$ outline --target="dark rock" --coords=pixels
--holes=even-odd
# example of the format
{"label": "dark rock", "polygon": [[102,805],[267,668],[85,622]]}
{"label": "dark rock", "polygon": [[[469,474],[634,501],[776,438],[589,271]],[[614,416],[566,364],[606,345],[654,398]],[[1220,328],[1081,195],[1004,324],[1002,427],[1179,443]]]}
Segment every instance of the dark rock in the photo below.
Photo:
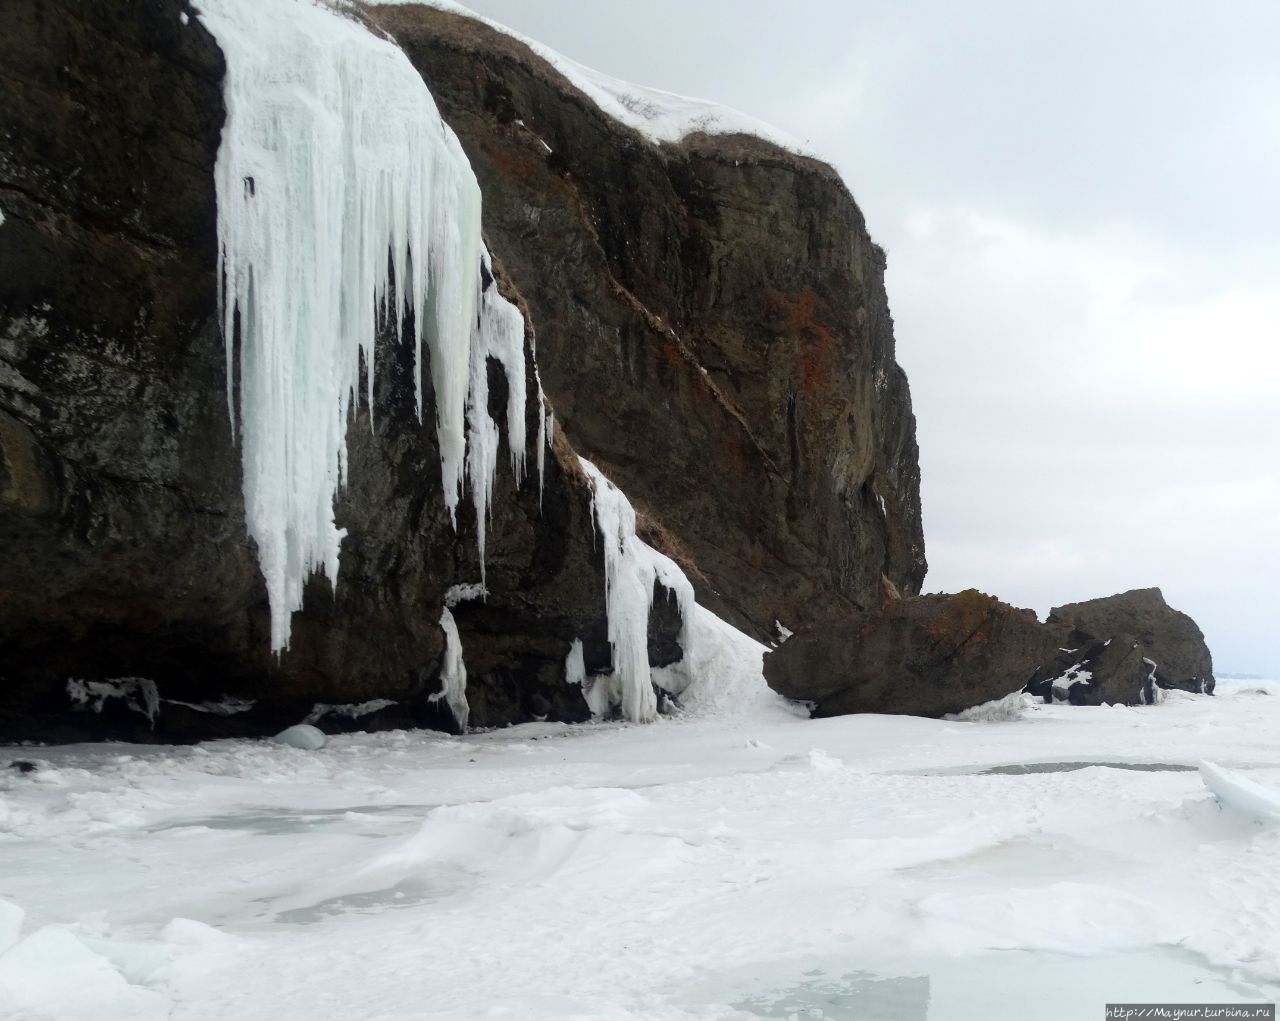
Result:
{"label": "dark rock", "polygon": [[1168,606],[1158,588],[1147,588],[1054,608],[1044,626],[1057,634],[1058,649],[1039,669],[1036,677],[1024,690],[1050,701],[1066,701],[1082,705],[1117,704],[1152,704],[1160,699],[1156,688],[1213,693],[1212,657],[1197,624],[1188,616]]}
{"label": "dark rock", "polygon": [[36,763],[29,760],[14,760],[9,763],[9,768],[23,774],[29,774],[37,771],[39,767]]}
{"label": "dark rock", "polygon": [[1018,609],[973,589],[954,595],[929,595],[889,601],[879,610],[863,611],[799,631],[765,658],[765,676],[770,686],[785,697],[814,703],[814,716],[864,712],[898,713],[938,717],[1014,693],[1028,683],[1049,654],[1054,635],[1037,621],[1034,611]]}
{"label": "dark rock", "polygon": [[424,6],[371,7],[370,16],[393,34],[425,77],[445,117],[457,132],[483,187],[485,230],[529,304],[536,327],[542,378],[562,426],[580,449],[626,491],[643,516],[678,539],[700,602],[762,638],[772,637],[775,619],[794,627],[818,606],[849,611],[878,602],[883,577],[904,594],[917,593],[925,573],[914,419],[905,375],[895,362],[892,325],[883,285],[885,254],[870,239],[858,207],[833,169],[752,138],[694,136],[677,145],[656,145],[609,118],[526,46],[473,20]]}
{"label": "dark rock", "polygon": [[1133,590],[1107,597],[1055,607],[1048,617],[1048,624],[1069,630],[1066,644],[1074,645],[1084,639],[1103,640],[1123,635],[1132,636],[1143,651],[1143,655],[1155,661],[1157,681],[1161,687],[1211,693],[1215,685],[1211,655],[1201,631],[1191,617],[1170,607],[1166,602],[1159,587]]}
{"label": "dark rock", "polygon": [[[480,578],[473,509],[462,507],[456,532],[443,507],[433,408],[415,409],[412,354],[387,332],[378,339],[375,418],[359,408],[348,432],[348,483],[336,506],[337,525],[348,530],[336,592],[322,576],[310,580],[287,653],[271,656],[266,592],[244,524],[240,458],[228,420],[223,344],[215,313],[216,206],[212,173],[222,125],[222,55],[195,16],[184,25],[182,0],[147,3],[20,0],[6,9],[0,51],[0,203],[7,219],[0,231],[0,623],[0,740],[110,737],[146,741],[273,733],[307,718],[315,705],[390,699],[398,707],[368,724],[450,726],[449,714],[435,701],[445,637],[438,625],[445,589]],[[521,487],[500,470],[488,534],[487,599],[455,610],[468,667],[472,723],[482,726],[542,717],[575,721],[587,715],[581,693],[563,683],[563,661],[573,638],[581,636],[607,670],[602,559],[591,514],[590,491],[573,449],[559,429],[540,495],[536,475]],[[68,682],[117,685],[136,682],[128,694],[77,707],[68,696]],[[671,656],[679,618],[659,613],[651,637],[656,660]],[[246,712],[221,715],[199,709],[231,696],[254,703]],[[529,435],[536,438],[539,409],[530,370]],[[138,709],[142,681],[153,686],[158,710]],[[519,302],[508,276],[495,264],[497,285]]]}
{"label": "dark rock", "polygon": [[[1136,704],[1142,701],[1141,693],[1150,669],[1144,665],[1142,648],[1132,635],[1121,634],[1105,639],[1090,639],[1076,647],[1061,647],[1039,668],[1037,678],[1023,690],[1042,697],[1046,703],[1067,702],[1073,705]],[[1062,639],[1062,632],[1057,630],[1058,641]],[[1081,636],[1077,633],[1074,638],[1077,642]],[[1046,624],[1047,629],[1057,627]]]}

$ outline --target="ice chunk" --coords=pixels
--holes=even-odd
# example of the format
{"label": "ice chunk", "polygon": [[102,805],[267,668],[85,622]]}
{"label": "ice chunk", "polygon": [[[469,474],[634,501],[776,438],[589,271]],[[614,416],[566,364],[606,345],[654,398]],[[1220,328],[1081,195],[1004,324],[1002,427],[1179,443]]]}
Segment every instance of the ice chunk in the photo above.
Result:
{"label": "ice chunk", "polygon": [[1035,696],[1024,694],[1021,689],[1001,698],[989,701],[954,714],[947,714],[944,718],[949,721],[962,722],[1006,722],[1021,719],[1025,710],[1033,707],[1041,701]]}
{"label": "ice chunk", "polygon": [[197,703],[193,703],[172,699],[163,699],[164,704],[177,705],[199,712],[222,716],[231,716],[251,711],[257,700],[249,700],[233,696],[224,696],[220,700]]}
{"label": "ice chunk", "polygon": [[304,722],[306,724],[313,724],[327,716],[341,716],[354,720],[367,716],[398,704],[395,700],[380,698],[354,704],[338,704],[316,703]]}
{"label": "ice chunk", "polygon": [[583,646],[580,639],[575,638],[566,657],[565,664],[565,680],[567,684],[582,686],[587,681],[583,655]]}
{"label": "ice chunk", "polygon": [[475,582],[471,583],[461,583],[450,586],[446,591],[444,601],[446,607],[452,608],[461,603],[485,598],[488,594],[487,590],[483,583]]}
{"label": "ice chunk", "polygon": [[0,1009],[5,1009],[4,1018],[93,1018],[105,1021],[161,1021],[172,1016],[171,1005],[163,995],[131,984],[106,957],[94,951],[68,929],[50,925],[39,929],[16,944],[0,957]]}
{"label": "ice chunk", "polygon": [[461,730],[465,733],[469,715],[469,706],[466,696],[467,674],[459,632],[450,609],[446,606],[442,610],[440,625],[445,634],[446,644],[443,664],[440,675],[442,690],[429,697],[431,701],[445,700]]}
{"label": "ice chunk", "polygon": [[[233,420],[238,396],[247,527],[257,546],[271,606],[272,649],[288,647],[291,613],[301,606],[305,581],[318,568],[335,584],[342,533],[334,523],[333,501],[346,469],[345,429],[364,359],[372,398],[375,326],[381,313],[401,327],[411,311],[415,350],[428,343],[446,505],[454,515],[463,477],[471,347],[480,289],[480,191],[465,156],[417,72],[399,48],[323,5],[297,1],[200,0],[198,13],[224,52],[226,118],[215,170],[218,205],[219,268],[229,399]],[[240,371],[239,395],[232,393],[237,334]],[[422,408],[421,370],[417,374],[418,408]]]}
{"label": "ice chunk", "polygon": [[[657,710],[648,657],[648,623],[656,581],[676,594],[682,622],[679,641],[684,654],[682,662],[687,665],[691,661],[692,625],[695,601],[692,586],[678,566],[670,559],[642,542],[635,534],[635,512],[625,495],[586,459],[579,460],[593,487],[593,512],[604,550],[608,638],[613,652],[613,685],[608,698],[620,704],[624,718],[638,723],[654,720]],[[597,678],[589,694],[594,694],[603,679]]]}
{"label": "ice chunk", "polygon": [[1207,761],[1202,761],[1199,766],[1200,775],[1205,786],[1224,808],[1233,810],[1267,824],[1280,823],[1280,791],[1263,785],[1235,771],[1227,769]]}
{"label": "ice chunk", "polygon": [[317,750],[323,748],[327,742],[325,734],[313,725],[305,723],[292,726],[277,734],[273,739],[277,743],[304,750]]}
{"label": "ice chunk", "polygon": [[160,700],[156,684],[148,678],[125,677],[96,681],[69,679],[66,683],[66,690],[74,709],[101,713],[107,699],[120,699],[131,710],[145,716],[153,728],[160,709]]}

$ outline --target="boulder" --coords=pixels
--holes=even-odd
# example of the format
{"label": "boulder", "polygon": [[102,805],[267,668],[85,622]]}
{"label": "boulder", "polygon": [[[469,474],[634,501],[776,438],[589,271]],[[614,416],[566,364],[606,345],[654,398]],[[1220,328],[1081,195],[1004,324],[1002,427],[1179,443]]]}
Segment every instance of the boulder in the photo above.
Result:
{"label": "boulder", "polygon": [[800,630],[764,658],[764,674],[770,686],[787,698],[813,703],[813,714],[819,717],[862,712],[895,713],[939,717],[1008,695],[1026,686],[1052,650],[1053,633],[1040,624],[1032,610],[1018,609],[973,589],[953,595],[927,595],[887,601],[877,610],[859,612]]}
{"label": "boulder", "polygon": [[1073,646],[1123,635],[1132,636],[1143,650],[1143,655],[1155,661],[1157,681],[1161,687],[1211,693],[1214,688],[1212,657],[1200,628],[1190,616],[1168,606],[1159,587],[1132,590],[1106,597],[1054,607],[1051,611],[1046,624],[1067,630],[1065,645]]}
{"label": "boulder", "polygon": [[1044,626],[1056,633],[1059,644],[1053,655],[1043,663],[1025,690],[1050,702],[1068,701],[1076,705],[1123,704],[1152,704],[1160,700],[1159,689],[1173,688],[1192,692],[1213,694],[1212,657],[1199,628],[1189,616],[1168,606],[1159,588],[1146,588],[1053,608]]}

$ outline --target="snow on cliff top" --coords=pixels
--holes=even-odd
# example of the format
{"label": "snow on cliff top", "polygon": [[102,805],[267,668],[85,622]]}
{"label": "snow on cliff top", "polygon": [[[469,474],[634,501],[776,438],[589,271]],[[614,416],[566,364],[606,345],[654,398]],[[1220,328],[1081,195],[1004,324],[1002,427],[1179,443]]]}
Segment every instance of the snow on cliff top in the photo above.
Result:
{"label": "snow on cliff top", "polygon": [[389,4],[418,4],[461,15],[482,23],[520,42],[550,64],[574,86],[586,95],[606,114],[656,143],[676,142],[695,133],[752,135],[799,155],[817,159],[823,159],[793,137],[765,122],[712,101],[684,96],[662,90],[630,83],[582,65],[539,42],[451,0],[377,0]]}

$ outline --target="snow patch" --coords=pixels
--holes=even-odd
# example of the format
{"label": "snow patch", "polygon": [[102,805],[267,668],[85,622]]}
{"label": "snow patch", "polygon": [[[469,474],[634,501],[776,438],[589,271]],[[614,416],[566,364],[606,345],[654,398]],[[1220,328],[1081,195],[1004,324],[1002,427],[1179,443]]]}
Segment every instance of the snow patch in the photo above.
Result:
{"label": "snow patch", "polygon": [[721,104],[630,83],[587,67],[530,38],[451,0],[390,0],[395,3],[421,3],[476,20],[522,43],[552,66],[608,116],[638,132],[654,143],[676,142],[693,133],[722,134],[744,134],[758,137],[797,154],[819,158],[797,139],[762,121]]}
{"label": "snow patch", "polygon": [[1069,701],[1070,689],[1077,683],[1088,685],[1092,682],[1092,672],[1084,667],[1083,664],[1075,664],[1067,669],[1064,673],[1054,678],[1050,682],[1053,701],[1061,703]]}
{"label": "snow patch", "polygon": [[958,713],[945,715],[944,719],[955,722],[1004,722],[1020,720],[1027,708],[1033,708],[1039,700],[1034,696],[1026,694],[1020,690],[1008,695],[964,710]]}
{"label": "snow patch", "polygon": [[37,930],[0,956],[0,1002],[6,1009],[5,1017],[38,1019],[47,1018],[93,1018],[97,1021],[164,1021],[171,1016],[171,1006],[162,994],[130,984],[107,958],[91,949],[67,928],[50,925]]}

